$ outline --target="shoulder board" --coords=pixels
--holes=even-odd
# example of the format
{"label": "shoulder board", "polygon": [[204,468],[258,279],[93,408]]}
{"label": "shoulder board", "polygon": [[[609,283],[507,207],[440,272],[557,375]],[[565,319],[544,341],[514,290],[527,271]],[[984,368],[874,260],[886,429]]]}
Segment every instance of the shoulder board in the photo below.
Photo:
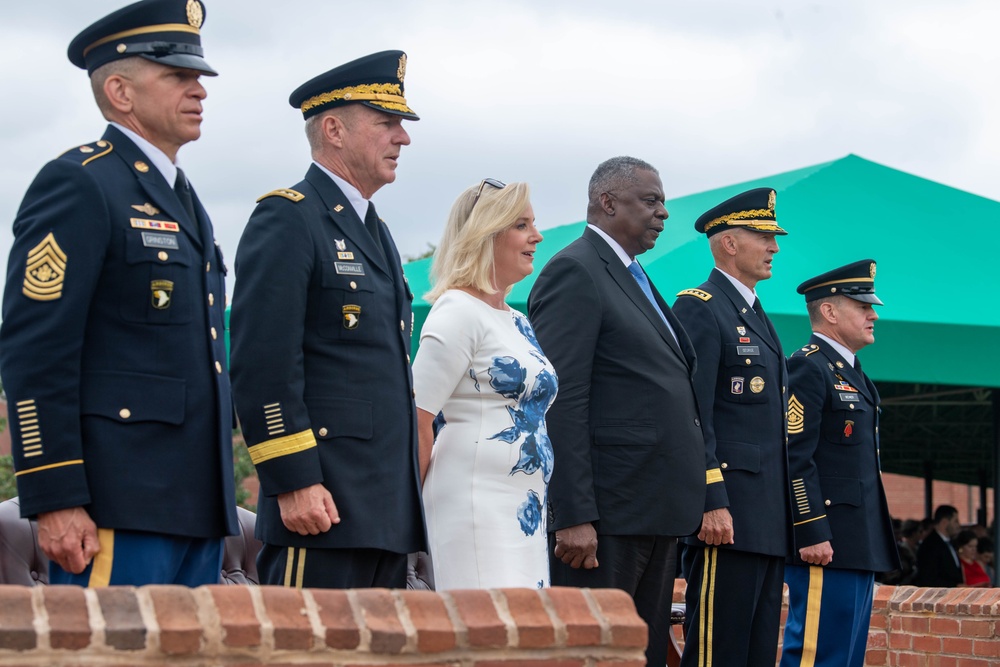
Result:
{"label": "shoulder board", "polygon": [[813,344],[809,344],[796,351],[792,356],[808,356],[820,350],[819,346]]}
{"label": "shoulder board", "polygon": [[677,294],[678,297],[683,296],[693,296],[698,298],[705,302],[709,301],[712,297],[712,294],[706,292],[700,289],[687,289],[682,291]]}
{"label": "shoulder board", "polygon": [[286,188],[279,188],[263,195],[255,201],[258,203],[265,199],[273,196],[277,196],[285,198],[293,202],[298,202],[304,199],[305,195],[292,189]]}
{"label": "shoulder board", "polygon": [[82,165],[86,165],[91,162],[112,152],[113,146],[111,142],[102,139],[92,143],[82,145],[64,152],[60,157],[71,159],[78,159]]}

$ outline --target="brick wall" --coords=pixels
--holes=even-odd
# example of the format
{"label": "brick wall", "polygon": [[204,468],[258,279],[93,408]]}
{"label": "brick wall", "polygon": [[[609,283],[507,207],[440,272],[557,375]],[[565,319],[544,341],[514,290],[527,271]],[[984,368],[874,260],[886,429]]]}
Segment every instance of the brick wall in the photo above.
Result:
{"label": "brick wall", "polygon": [[392,590],[301,590],[272,587],[213,586],[192,589],[172,586],[127,587],[86,590],[73,586],[34,587],[0,586],[0,662],[4,667],[110,665],[158,666],[257,665],[359,666],[364,665],[419,665],[439,667],[502,667],[506,665],[572,667],[643,667],[647,629],[623,591],[567,589],[433,592]]}

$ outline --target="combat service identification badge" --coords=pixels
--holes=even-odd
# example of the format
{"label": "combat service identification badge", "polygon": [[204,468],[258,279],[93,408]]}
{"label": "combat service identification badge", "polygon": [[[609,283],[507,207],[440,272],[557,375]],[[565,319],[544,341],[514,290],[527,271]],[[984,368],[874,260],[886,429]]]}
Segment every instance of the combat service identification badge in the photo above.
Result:
{"label": "combat service identification badge", "polygon": [[854,421],[849,420],[845,420],[845,425],[844,429],[843,434],[845,438],[849,438],[853,433],[853,429]]}
{"label": "combat service identification badge", "polygon": [[343,319],[343,325],[345,329],[352,330],[358,328],[361,309],[359,305],[347,304],[342,307]]}
{"label": "combat service identification badge", "polygon": [[174,285],[173,281],[165,280],[153,280],[151,283],[151,303],[154,308],[162,310],[166,309],[170,306],[172,298],[172,290]]}
{"label": "combat service identification badge", "polygon": [[755,376],[750,382],[750,388],[753,393],[759,393],[763,391],[765,385],[765,381],[759,376]]}
{"label": "combat service identification badge", "polygon": [[56,241],[54,234],[50,232],[42,241],[28,252],[22,291],[25,296],[36,301],[47,301],[59,299],[62,294],[67,262],[67,256],[61,249]]}

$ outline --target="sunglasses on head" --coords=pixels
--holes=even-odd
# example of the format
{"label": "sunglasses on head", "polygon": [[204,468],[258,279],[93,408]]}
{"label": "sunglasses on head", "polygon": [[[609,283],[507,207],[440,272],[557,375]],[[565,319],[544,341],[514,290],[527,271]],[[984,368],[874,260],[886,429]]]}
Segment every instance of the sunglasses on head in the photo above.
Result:
{"label": "sunglasses on head", "polygon": [[484,178],[481,182],[474,200],[472,207],[474,207],[482,194],[483,190],[486,185],[489,185],[497,189],[502,189],[506,187],[505,183],[496,179],[490,178]]}

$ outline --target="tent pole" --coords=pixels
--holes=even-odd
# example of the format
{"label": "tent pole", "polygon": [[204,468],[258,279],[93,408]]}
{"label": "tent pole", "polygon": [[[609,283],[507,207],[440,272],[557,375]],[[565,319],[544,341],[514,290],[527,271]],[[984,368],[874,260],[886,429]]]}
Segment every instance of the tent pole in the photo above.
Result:
{"label": "tent pole", "polygon": [[925,509],[924,513],[926,518],[932,518],[934,509],[933,504],[933,462],[927,459],[924,463],[924,499]]}

